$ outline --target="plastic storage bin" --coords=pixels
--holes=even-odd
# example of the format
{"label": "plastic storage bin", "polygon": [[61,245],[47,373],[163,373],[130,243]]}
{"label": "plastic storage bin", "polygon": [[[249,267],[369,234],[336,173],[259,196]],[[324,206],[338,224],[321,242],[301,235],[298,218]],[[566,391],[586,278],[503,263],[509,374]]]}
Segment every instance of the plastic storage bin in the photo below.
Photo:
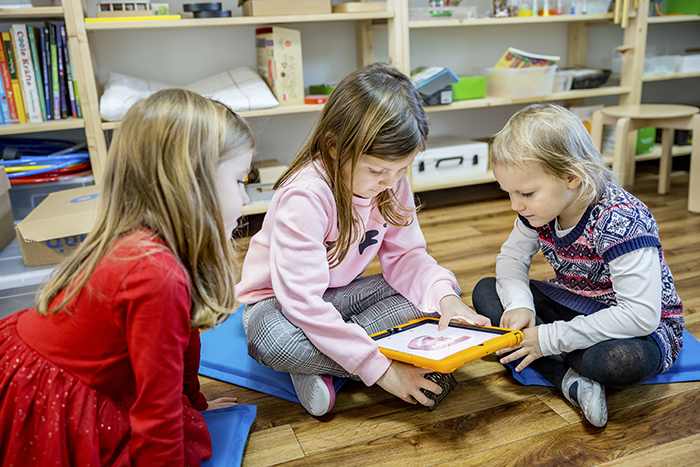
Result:
{"label": "plastic storage bin", "polygon": [[18,241],[16,237],[6,248],[0,251],[0,319],[20,310],[34,306],[36,292],[41,285],[48,277],[54,269],[54,266],[43,266],[27,267],[23,262]]}
{"label": "plastic storage bin", "polygon": [[696,72],[700,72],[700,53],[696,53],[694,54],[687,54],[681,56],[681,63],[678,71],[685,73]]}
{"label": "plastic storage bin", "polygon": [[412,178],[414,183],[418,183],[452,177],[482,173],[488,170],[488,143],[445,136],[429,137],[427,149],[417,155],[413,162],[412,169]]}
{"label": "plastic storage bin", "polygon": [[663,55],[665,56],[645,57],[643,75],[671,73],[677,72],[680,70],[683,60],[682,55]]}
{"label": "plastic storage bin", "polygon": [[14,220],[18,221],[23,219],[51,193],[64,190],[92,185],[94,185],[94,179],[92,175],[87,175],[59,181],[33,184],[17,185],[13,185],[9,192],[13,213]]}
{"label": "plastic storage bin", "polygon": [[491,96],[507,97],[515,99],[528,98],[548,95],[552,93],[555,74],[557,66],[520,68],[491,68],[487,69],[487,94]]}
{"label": "plastic storage bin", "polygon": [[574,76],[574,71],[557,71],[554,76],[553,93],[562,92],[571,90]]}

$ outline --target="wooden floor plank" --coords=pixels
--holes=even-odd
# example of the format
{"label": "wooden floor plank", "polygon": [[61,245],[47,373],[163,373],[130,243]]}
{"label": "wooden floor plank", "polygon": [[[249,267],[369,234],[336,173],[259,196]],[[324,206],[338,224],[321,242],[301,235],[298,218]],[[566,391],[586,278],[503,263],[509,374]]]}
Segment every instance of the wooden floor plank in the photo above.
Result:
{"label": "wooden floor plank", "polygon": [[242,467],[266,467],[275,465],[295,459],[304,457],[304,453],[296,438],[290,425],[285,425],[251,433],[249,437],[243,456]]}
{"label": "wooden floor plank", "polygon": [[691,466],[700,464],[700,435],[694,435],[682,439],[644,450],[634,454],[600,464],[600,467],[629,467],[652,466]]}
{"label": "wooden floor plank", "polygon": [[[700,396],[700,389],[687,392],[613,413],[605,429],[597,429],[583,423],[575,424],[503,446],[492,448],[442,464],[441,467],[466,466],[474,467],[511,466],[579,466],[583,467],[596,466],[606,462],[643,452],[673,442],[683,440],[700,433],[700,425],[697,421],[697,411],[688,408],[697,406],[697,401]],[[694,464],[677,464],[665,462],[659,466],[682,466]]]}

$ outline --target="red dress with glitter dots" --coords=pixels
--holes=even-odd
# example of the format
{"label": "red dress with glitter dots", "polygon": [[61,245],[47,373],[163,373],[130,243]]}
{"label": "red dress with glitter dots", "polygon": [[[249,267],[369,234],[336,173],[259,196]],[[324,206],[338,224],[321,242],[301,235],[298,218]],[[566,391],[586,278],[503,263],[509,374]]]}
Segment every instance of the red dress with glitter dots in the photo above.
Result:
{"label": "red dress with glitter dots", "polygon": [[208,405],[199,389],[198,372],[200,344],[198,331],[190,329],[190,293],[188,277],[172,252],[161,242],[147,239],[142,231],[121,238],[98,265],[87,284],[65,309],[48,316],[40,315],[32,309],[19,312],[0,321],[0,466],[171,466],[196,465],[211,456],[211,443],[201,411]]}

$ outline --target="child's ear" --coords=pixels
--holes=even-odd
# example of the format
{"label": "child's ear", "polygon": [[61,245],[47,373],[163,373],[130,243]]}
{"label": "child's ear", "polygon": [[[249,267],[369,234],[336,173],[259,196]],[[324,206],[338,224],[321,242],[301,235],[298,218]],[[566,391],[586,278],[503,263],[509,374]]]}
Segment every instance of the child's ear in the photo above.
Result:
{"label": "child's ear", "polygon": [[581,184],[581,179],[577,177],[572,176],[568,176],[567,179],[567,187],[572,190],[578,188]]}

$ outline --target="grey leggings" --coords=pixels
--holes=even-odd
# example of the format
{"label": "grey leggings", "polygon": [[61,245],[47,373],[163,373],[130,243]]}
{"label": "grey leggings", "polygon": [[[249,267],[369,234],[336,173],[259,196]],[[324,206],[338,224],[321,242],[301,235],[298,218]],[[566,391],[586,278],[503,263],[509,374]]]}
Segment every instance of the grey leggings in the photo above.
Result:
{"label": "grey leggings", "polygon": [[[286,319],[276,298],[272,297],[245,307],[243,318],[243,323],[248,342],[248,353],[259,363],[279,371],[295,374],[308,374],[353,377],[350,373],[315,347],[301,330]],[[322,299],[334,306],[345,322],[352,322],[362,327],[369,335],[404,323],[410,320],[427,316],[437,317],[437,314],[427,314],[420,311],[415,306],[386,283],[381,274],[363,277],[359,277],[346,286],[327,290]]]}
{"label": "grey leggings", "polygon": [[[661,352],[655,340],[649,336],[624,339],[613,339],[598,343],[586,349],[581,349],[555,356],[543,357],[529,364],[559,389],[565,373],[571,367],[580,374],[600,383],[605,386],[615,388],[625,388],[639,385],[654,375],[661,365]],[[475,287],[472,294],[472,302],[477,312],[490,318],[493,325],[497,326],[504,311],[495,288],[496,283],[495,278],[490,277],[481,280]],[[569,321],[580,314],[557,303],[531,285],[537,316],[537,324],[549,323],[558,320]]]}

